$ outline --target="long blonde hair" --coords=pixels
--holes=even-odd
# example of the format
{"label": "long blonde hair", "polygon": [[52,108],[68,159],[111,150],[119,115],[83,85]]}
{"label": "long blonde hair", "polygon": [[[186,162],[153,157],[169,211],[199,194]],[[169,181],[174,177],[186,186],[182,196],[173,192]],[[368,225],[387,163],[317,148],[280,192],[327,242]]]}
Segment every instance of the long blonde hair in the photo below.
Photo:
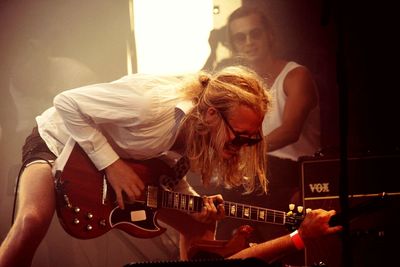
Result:
{"label": "long blonde hair", "polygon": [[266,114],[269,103],[269,98],[263,80],[254,71],[242,66],[229,66],[213,74],[203,72],[187,81],[182,91],[184,98],[193,102],[195,106],[187,115],[182,124],[186,134],[185,139],[187,144],[186,153],[191,162],[192,170],[201,173],[203,184],[208,185],[212,177],[217,177],[219,183],[229,186],[243,186],[246,192],[252,192],[256,186],[266,192],[268,181],[266,177],[266,146],[264,140],[256,145],[252,146],[243,146],[240,150],[239,155],[228,160],[221,158],[217,151],[221,151],[225,143],[227,133],[222,118],[217,127],[217,132],[214,136],[210,134],[210,125],[203,119],[208,108],[212,107],[219,111],[223,116],[228,116],[232,110],[241,105],[246,105],[262,118]]}

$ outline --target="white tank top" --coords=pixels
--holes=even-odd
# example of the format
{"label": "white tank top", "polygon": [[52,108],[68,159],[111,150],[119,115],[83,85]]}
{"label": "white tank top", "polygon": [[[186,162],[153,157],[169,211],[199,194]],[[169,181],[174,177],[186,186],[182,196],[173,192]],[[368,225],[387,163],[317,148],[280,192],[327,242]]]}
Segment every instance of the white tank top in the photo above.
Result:
{"label": "white tank top", "polygon": [[[302,156],[311,156],[320,149],[320,111],[319,104],[312,110],[311,110],[306,120],[298,141],[282,148],[269,153],[267,154],[285,159],[290,159],[296,161]],[[282,124],[283,112],[287,97],[283,87],[285,78],[290,71],[300,66],[300,65],[294,62],[288,62],[284,68],[277,77],[269,91],[272,97],[272,107],[266,115],[263,122],[263,131],[264,135],[268,134],[273,130]]]}

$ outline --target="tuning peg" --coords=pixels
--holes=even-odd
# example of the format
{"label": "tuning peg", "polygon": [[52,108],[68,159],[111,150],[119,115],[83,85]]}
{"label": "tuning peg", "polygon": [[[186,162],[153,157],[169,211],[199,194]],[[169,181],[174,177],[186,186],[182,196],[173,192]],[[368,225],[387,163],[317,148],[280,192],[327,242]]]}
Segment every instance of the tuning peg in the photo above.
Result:
{"label": "tuning peg", "polygon": [[303,206],[298,206],[297,209],[298,212],[301,213],[303,212]]}
{"label": "tuning peg", "polygon": [[295,204],[289,204],[289,210],[292,211],[295,209]]}
{"label": "tuning peg", "polygon": [[307,208],[306,210],[306,214],[307,213],[311,212],[312,209],[311,208]]}

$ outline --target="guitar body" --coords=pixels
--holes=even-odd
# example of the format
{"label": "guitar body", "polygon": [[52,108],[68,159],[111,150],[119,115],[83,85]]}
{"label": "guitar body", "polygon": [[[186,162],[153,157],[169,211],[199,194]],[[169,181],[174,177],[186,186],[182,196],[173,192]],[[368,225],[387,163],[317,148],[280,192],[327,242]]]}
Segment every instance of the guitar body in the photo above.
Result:
{"label": "guitar body", "polygon": [[[146,200],[146,196],[142,196],[133,203],[126,203],[124,211],[117,206],[115,194],[110,184],[107,182],[104,171],[98,171],[94,165],[83,150],[76,144],[73,149],[65,166],[62,172],[56,173],[56,179],[55,183],[56,191],[56,209],[57,215],[62,226],[67,233],[79,239],[91,239],[102,235],[114,228],[118,228],[133,236],[141,238],[151,238],[161,234],[166,230],[158,225],[156,217],[157,209],[148,207]],[[163,175],[173,176],[171,168],[165,163],[158,159],[150,159],[152,160],[140,161],[128,160],[126,161],[134,170],[143,181],[145,185],[159,185],[159,178]]]}

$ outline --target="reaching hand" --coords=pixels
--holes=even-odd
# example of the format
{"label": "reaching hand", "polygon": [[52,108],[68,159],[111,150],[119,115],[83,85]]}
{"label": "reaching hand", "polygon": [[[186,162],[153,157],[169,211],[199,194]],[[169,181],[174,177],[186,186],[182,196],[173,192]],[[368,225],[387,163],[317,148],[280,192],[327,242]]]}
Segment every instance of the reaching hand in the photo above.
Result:
{"label": "reaching hand", "polygon": [[142,193],[145,187],[144,184],[138,176],[123,160],[119,159],[113,163],[105,169],[108,180],[116,193],[116,197],[118,204],[121,209],[124,209],[124,202],[123,195],[125,194],[129,201],[133,201],[139,197]]}
{"label": "reaching hand", "polygon": [[342,230],[342,226],[338,226],[330,227],[329,225],[329,221],[332,216],[336,214],[335,210],[326,211],[322,209],[315,209],[317,210],[312,210],[306,214],[306,216],[299,229],[299,234],[305,243],[309,240],[324,236],[325,235],[332,234]]}
{"label": "reaching hand", "polygon": [[[205,223],[212,223],[221,220],[225,215],[223,200],[222,196],[218,194],[219,195],[207,196],[203,196],[203,207],[200,213],[197,213],[192,216],[198,221]],[[214,203],[219,203],[216,207]]]}

